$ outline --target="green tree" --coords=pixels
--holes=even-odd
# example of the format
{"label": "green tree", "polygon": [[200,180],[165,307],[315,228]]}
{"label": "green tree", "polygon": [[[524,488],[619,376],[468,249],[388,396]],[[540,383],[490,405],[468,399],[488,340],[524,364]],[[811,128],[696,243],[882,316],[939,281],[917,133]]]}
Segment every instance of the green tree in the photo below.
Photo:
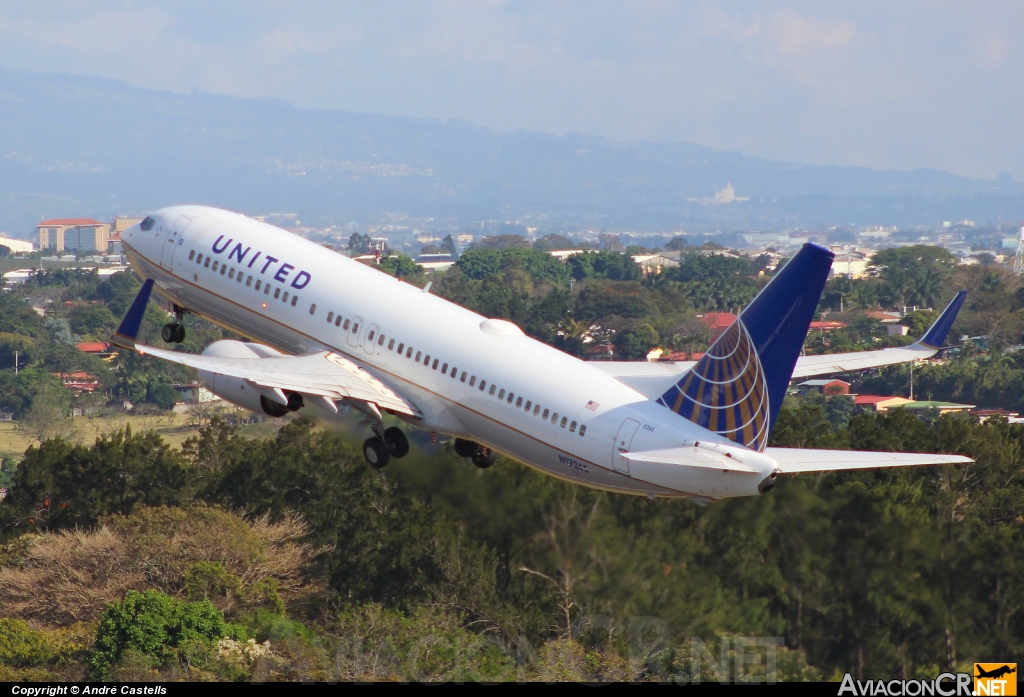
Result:
{"label": "green tree", "polygon": [[196,602],[184,602],[155,590],[148,590],[142,593],[130,590],[122,601],[110,604],[105,610],[98,629],[94,651],[90,659],[91,678],[101,680],[110,680],[112,670],[127,652],[133,650],[145,656],[164,659],[176,649],[196,640],[212,646],[213,642],[225,635],[227,628],[223,615],[207,600]]}
{"label": "green tree", "polygon": [[349,252],[356,255],[370,254],[373,249],[373,242],[369,235],[357,233],[353,233],[350,237],[348,245]]}
{"label": "green tree", "polygon": [[416,263],[412,258],[406,255],[397,253],[392,253],[380,260],[379,268],[383,271],[399,278],[409,279],[419,277],[423,275],[423,268]]}
{"label": "green tree", "polygon": [[658,346],[660,339],[656,330],[648,324],[642,324],[635,327],[617,333],[614,341],[617,357],[627,360],[642,360],[654,348]]}
{"label": "green tree", "polygon": [[93,526],[101,516],[113,513],[128,514],[138,505],[176,505],[186,494],[186,475],[179,454],[153,432],[133,434],[128,426],[122,431],[98,438],[93,446],[75,445],[59,438],[45,441],[28,449],[18,469],[15,485],[0,512],[0,530],[46,529],[51,530]]}
{"label": "green tree", "polygon": [[573,241],[567,237],[553,233],[552,233],[536,239],[533,244],[533,248],[545,252],[574,249],[574,245]]}

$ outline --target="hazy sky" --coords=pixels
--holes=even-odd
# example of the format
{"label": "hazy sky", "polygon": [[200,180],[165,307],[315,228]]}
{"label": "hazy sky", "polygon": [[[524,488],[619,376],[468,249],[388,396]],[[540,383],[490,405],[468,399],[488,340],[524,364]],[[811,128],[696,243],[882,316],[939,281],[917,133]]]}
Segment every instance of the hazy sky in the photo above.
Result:
{"label": "hazy sky", "polygon": [[976,2],[861,0],[854,2],[716,2],[588,0],[584,2],[471,0],[340,2],[261,1],[157,2],[122,0],[26,3],[0,0],[0,65],[38,72],[62,72],[122,79],[134,85],[178,91],[198,90],[241,96],[276,96],[300,106],[457,119],[496,129],[603,135],[616,140],[681,140],[788,161],[897,168],[936,167],[961,174],[992,177],[1002,170],[1024,180],[1024,47],[1024,1]]}

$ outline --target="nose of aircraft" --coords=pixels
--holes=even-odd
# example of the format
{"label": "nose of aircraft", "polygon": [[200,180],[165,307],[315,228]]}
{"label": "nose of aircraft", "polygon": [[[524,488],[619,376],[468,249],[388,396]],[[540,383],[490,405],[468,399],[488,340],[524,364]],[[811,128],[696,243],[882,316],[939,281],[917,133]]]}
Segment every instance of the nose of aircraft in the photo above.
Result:
{"label": "nose of aircraft", "polygon": [[126,229],[122,234],[122,244],[130,250],[148,257],[149,248],[154,238],[154,228],[158,226],[158,222],[154,216],[147,216],[144,220]]}

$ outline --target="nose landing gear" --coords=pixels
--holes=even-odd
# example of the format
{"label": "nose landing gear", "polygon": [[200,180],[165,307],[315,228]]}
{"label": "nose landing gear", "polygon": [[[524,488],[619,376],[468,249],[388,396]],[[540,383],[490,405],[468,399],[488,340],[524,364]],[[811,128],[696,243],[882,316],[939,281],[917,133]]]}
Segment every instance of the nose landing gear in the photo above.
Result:
{"label": "nose landing gear", "polygon": [[182,322],[184,313],[184,309],[174,305],[175,321],[164,325],[161,331],[161,336],[164,342],[180,344],[185,339],[186,331]]}
{"label": "nose landing gear", "polygon": [[184,325],[179,323],[169,323],[164,325],[161,331],[161,336],[164,342],[180,344],[185,339],[186,333]]}

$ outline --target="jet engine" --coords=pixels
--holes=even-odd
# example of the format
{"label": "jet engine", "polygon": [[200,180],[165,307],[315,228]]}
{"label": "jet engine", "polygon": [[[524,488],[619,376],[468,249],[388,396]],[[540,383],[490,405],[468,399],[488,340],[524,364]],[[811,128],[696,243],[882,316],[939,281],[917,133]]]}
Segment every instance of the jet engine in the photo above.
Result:
{"label": "jet engine", "polygon": [[[304,401],[301,394],[259,387],[242,378],[228,376],[203,370],[198,370],[199,378],[208,390],[225,400],[240,407],[256,413],[262,412],[274,417],[279,417],[303,407]],[[226,358],[257,359],[283,355],[274,349],[263,345],[232,340],[221,340],[211,344],[203,351],[203,355]],[[282,396],[287,402],[282,404]]]}

